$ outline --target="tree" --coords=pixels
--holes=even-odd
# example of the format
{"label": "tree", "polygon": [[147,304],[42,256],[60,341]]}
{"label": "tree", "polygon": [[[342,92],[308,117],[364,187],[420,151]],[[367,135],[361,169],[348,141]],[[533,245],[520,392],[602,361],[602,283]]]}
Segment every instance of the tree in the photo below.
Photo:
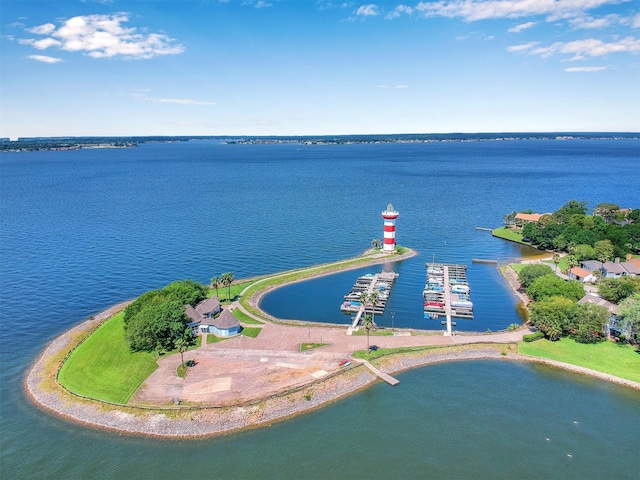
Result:
{"label": "tree", "polygon": [[597,205],[594,211],[594,215],[598,215],[604,219],[606,223],[612,223],[615,219],[615,214],[619,211],[619,206],[615,204],[609,203],[601,203]]}
{"label": "tree", "polygon": [[219,296],[218,289],[220,285],[220,281],[218,277],[217,276],[213,276],[215,277],[212,277],[210,283],[213,288],[215,288],[216,292],[216,295],[219,299]]}
{"label": "tree", "polygon": [[382,242],[378,239],[373,239],[371,243],[371,247],[374,249],[379,250],[382,246]]}
{"label": "tree", "polygon": [[515,218],[517,214],[517,212],[513,211],[511,213],[507,214],[503,217],[503,224],[507,227],[512,227],[515,223]]}
{"label": "tree", "polygon": [[628,340],[633,343],[637,343],[640,330],[640,293],[636,293],[622,301],[619,306],[619,315],[618,324],[625,333]]}
{"label": "tree", "polygon": [[369,339],[370,331],[374,328],[375,324],[373,322],[371,315],[366,314],[363,320],[363,328],[366,330],[367,334],[367,356],[370,352],[370,337]]}
{"label": "tree", "polygon": [[599,261],[603,263],[609,260],[613,257],[614,251],[613,245],[611,241],[607,239],[595,242],[594,248],[595,258]]}
{"label": "tree", "polygon": [[558,340],[565,332],[575,315],[575,310],[577,306],[574,301],[564,297],[556,296],[543,299],[534,303],[531,310],[531,323],[539,328],[544,334],[546,338],[553,341]]}
{"label": "tree", "polygon": [[372,305],[372,319],[373,325],[375,328],[375,309],[379,294],[375,291],[374,291],[369,294],[369,301]]}
{"label": "tree", "polygon": [[576,266],[578,261],[595,259],[595,249],[591,245],[585,244],[579,244],[575,247],[573,255],[576,260]]}
{"label": "tree", "polygon": [[523,267],[518,276],[522,288],[526,289],[536,278],[552,273],[553,273],[552,269],[548,265],[540,264],[531,264]]}
{"label": "tree", "polygon": [[208,290],[206,286],[197,283],[191,280],[185,280],[171,283],[162,289],[145,293],[125,308],[124,321],[125,337],[132,351],[168,351],[175,348],[175,341],[184,334],[188,321],[185,311],[185,304],[194,306],[205,298]]}
{"label": "tree", "polygon": [[578,265],[579,262],[576,254],[569,254],[567,257],[567,263],[570,269]]}
{"label": "tree", "polygon": [[585,293],[582,284],[576,280],[571,280],[567,281],[562,279],[551,273],[535,279],[526,290],[527,295],[532,299],[536,301],[555,296],[562,296],[572,300],[576,301],[583,297]]}
{"label": "tree", "polygon": [[231,302],[230,287],[231,285],[234,280],[234,277],[232,272],[224,272],[220,277],[220,281],[227,289],[227,300]]}
{"label": "tree", "polygon": [[184,366],[184,359],[183,355],[185,351],[186,351],[188,347],[188,343],[186,339],[183,337],[181,337],[177,339],[175,343],[175,347],[179,350],[181,357],[181,365]]}
{"label": "tree", "polygon": [[601,306],[588,303],[586,304],[577,306],[574,317],[569,327],[569,334],[577,343],[596,343],[604,339],[604,327],[607,323],[610,317],[609,311],[605,308]]}
{"label": "tree", "polygon": [[640,293],[640,277],[626,276],[618,279],[608,278],[599,279],[601,280],[598,282],[599,292],[602,298],[612,303],[619,304],[627,298],[636,293]]}
{"label": "tree", "polygon": [[558,264],[560,263],[560,255],[557,253],[559,252],[554,252],[553,257],[553,262],[555,265],[555,273],[557,273]]}

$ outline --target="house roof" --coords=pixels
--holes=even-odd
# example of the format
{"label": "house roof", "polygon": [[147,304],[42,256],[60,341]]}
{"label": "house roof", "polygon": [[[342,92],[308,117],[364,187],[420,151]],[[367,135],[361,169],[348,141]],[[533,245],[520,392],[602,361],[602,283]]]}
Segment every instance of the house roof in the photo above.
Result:
{"label": "house roof", "polygon": [[523,220],[533,222],[538,222],[539,220],[543,215],[544,214],[535,213],[531,214],[523,213],[517,213],[515,217],[515,219]]}
{"label": "house roof", "polygon": [[604,307],[610,312],[614,314],[618,314],[618,306],[610,302],[609,302],[598,296],[590,294],[587,294],[580,299],[577,303],[581,305],[588,303]]}
{"label": "house roof", "polygon": [[585,278],[590,275],[592,275],[593,274],[589,271],[584,269],[576,266],[575,266],[570,269],[570,273],[574,275],[579,278]]}
{"label": "house roof", "polygon": [[634,262],[622,262],[621,264],[626,271],[630,274],[635,275],[640,275],[640,265]]}
{"label": "house roof", "polygon": [[584,266],[590,267],[592,270],[596,270],[601,268],[603,264],[600,261],[596,260],[585,260],[587,261],[583,261],[580,263]]}
{"label": "house roof", "polygon": [[223,309],[220,315],[216,318],[212,320],[212,324],[216,327],[220,329],[228,329],[236,327],[240,325],[238,319],[232,314],[231,310],[227,309]]}
{"label": "house roof", "polygon": [[220,304],[219,299],[215,296],[214,296],[200,302],[195,309],[201,315],[212,312],[216,312],[220,310]]}
{"label": "house roof", "polygon": [[604,269],[608,272],[622,274],[626,273],[626,272],[625,268],[618,262],[614,262],[608,261],[603,264],[603,269]]}
{"label": "house roof", "polygon": [[202,318],[201,314],[196,311],[192,306],[187,304],[186,306],[185,304],[185,313],[189,319],[193,322],[200,322],[201,318]]}

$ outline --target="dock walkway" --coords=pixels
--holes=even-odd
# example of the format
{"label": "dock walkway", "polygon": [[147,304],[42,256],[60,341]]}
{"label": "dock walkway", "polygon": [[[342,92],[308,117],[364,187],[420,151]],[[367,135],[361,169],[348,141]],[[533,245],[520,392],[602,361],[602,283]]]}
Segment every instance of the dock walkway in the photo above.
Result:
{"label": "dock walkway", "polygon": [[423,294],[425,318],[437,319],[441,316],[445,316],[446,320],[441,322],[446,325],[446,335],[452,335],[452,327],[456,323],[452,321],[452,317],[473,320],[473,304],[470,300],[469,293],[470,289],[466,277],[466,265],[426,263],[427,280]]}
{"label": "dock walkway", "polygon": [[[368,313],[379,314],[383,314],[389,296],[394,282],[399,275],[394,272],[382,272],[374,275],[364,275],[358,278],[350,293],[345,296],[345,300],[339,309],[346,313],[355,313],[352,322],[351,328],[356,329],[359,324],[363,314]],[[375,305],[368,305],[364,304],[359,301],[359,295],[365,293],[370,296],[373,292],[377,292],[378,296]],[[354,302],[354,296],[356,301]]]}
{"label": "dock walkway", "polygon": [[383,372],[382,372],[372,365],[367,361],[363,361],[364,365],[373,373],[380,378],[392,386],[395,386],[400,383],[397,379]]}

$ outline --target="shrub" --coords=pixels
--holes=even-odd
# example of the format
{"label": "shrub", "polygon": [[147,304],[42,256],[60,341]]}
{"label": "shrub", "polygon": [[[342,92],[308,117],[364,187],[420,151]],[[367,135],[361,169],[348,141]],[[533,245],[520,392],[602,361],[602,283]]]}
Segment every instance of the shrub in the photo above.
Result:
{"label": "shrub", "polygon": [[537,331],[531,334],[525,334],[523,337],[523,341],[526,342],[532,342],[544,338],[544,333],[540,331]]}

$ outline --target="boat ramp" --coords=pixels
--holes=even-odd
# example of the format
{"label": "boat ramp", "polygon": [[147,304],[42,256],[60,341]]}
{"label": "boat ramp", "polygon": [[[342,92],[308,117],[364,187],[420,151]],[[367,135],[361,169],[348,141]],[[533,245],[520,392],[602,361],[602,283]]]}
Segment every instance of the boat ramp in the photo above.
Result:
{"label": "boat ramp", "polygon": [[[382,272],[377,274],[368,274],[360,276],[356,281],[349,294],[345,295],[345,299],[340,308],[343,313],[352,314],[352,328],[355,329],[359,324],[363,314],[383,314],[392,288],[395,281],[399,274],[392,272]],[[362,303],[363,294],[369,298],[375,293],[377,297],[375,302]]]}
{"label": "boat ramp", "polygon": [[452,335],[452,328],[455,324],[451,318],[473,319],[473,304],[470,299],[470,288],[466,276],[467,265],[452,264],[426,263],[427,279],[423,292],[424,310],[424,318],[437,320],[444,317],[441,323],[447,325],[447,335]]}

